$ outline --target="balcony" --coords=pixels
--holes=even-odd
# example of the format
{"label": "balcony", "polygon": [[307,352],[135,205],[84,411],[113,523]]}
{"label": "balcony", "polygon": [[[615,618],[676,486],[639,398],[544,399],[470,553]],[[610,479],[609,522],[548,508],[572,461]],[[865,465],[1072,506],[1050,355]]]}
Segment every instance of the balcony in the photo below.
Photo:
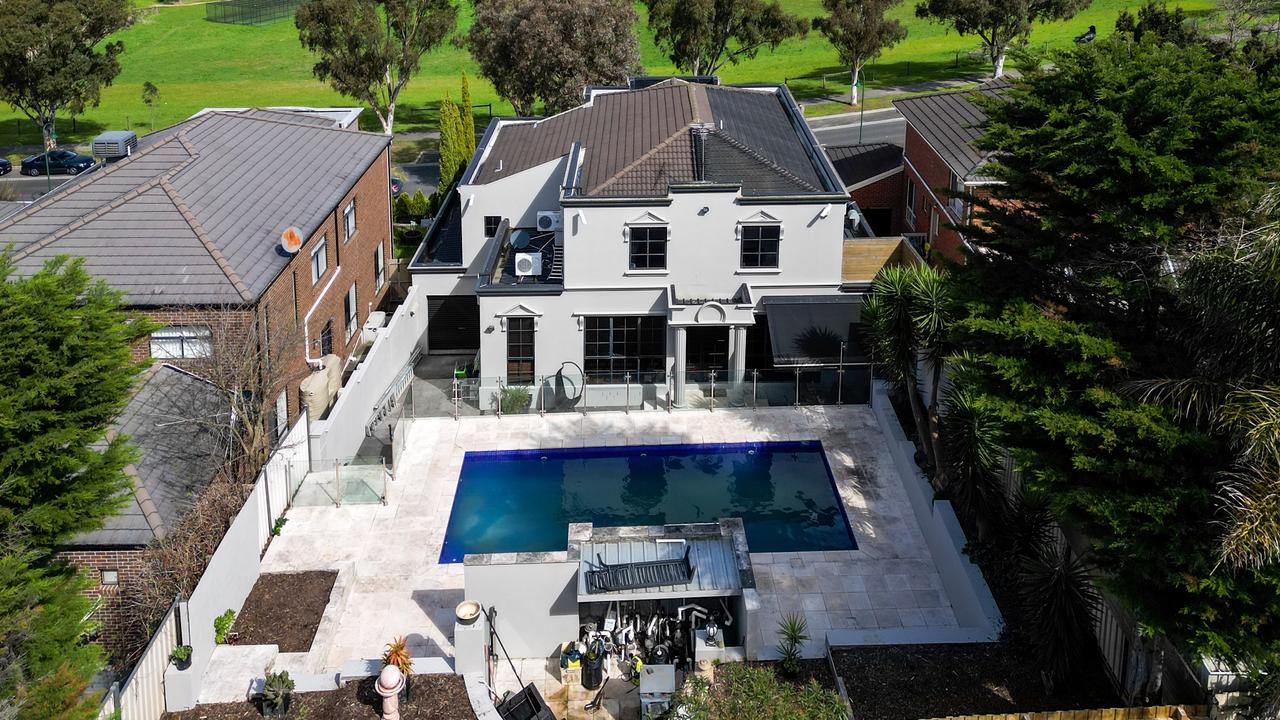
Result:
{"label": "balcony", "polygon": [[557,242],[557,234],[528,228],[511,228],[508,221],[504,218],[492,240],[484,271],[480,274],[476,290],[478,294],[558,294],[563,292],[563,246]]}
{"label": "balcony", "polygon": [[913,247],[902,237],[887,237],[883,238],[857,238],[844,240],[842,260],[842,290],[851,291],[861,291],[869,289],[871,283],[884,267],[919,264],[923,262]]}

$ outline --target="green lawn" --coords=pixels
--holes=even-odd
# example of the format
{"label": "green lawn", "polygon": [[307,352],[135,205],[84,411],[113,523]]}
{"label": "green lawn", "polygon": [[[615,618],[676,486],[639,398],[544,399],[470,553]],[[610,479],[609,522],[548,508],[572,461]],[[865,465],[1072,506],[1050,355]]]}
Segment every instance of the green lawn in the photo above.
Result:
{"label": "green lawn", "polygon": [[[170,125],[207,106],[324,105],[350,103],[311,76],[312,57],[300,46],[293,23],[285,21],[255,28],[206,22],[202,5],[160,6],[146,8],[138,22],[118,35],[124,43],[123,68],[113,85],[104,90],[100,107],[92,109],[74,123],[60,117],[59,134],[62,141],[83,142],[102,130],[129,127],[146,132],[152,125],[152,116],[141,100],[141,87],[147,80],[157,85],[161,95],[153,116],[155,127]],[[908,24],[910,36],[867,70],[867,84],[880,87],[980,73],[988,69],[984,63],[968,59],[967,53],[979,45],[974,37],[960,37],[940,25],[916,20],[909,0],[891,11]],[[495,103],[495,113],[510,111],[481,77],[466,52],[447,43],[426,57],[421,72],[403,93],[397,116],[397,131],[433,130],[435,106],[446,93],[457,94],[458,72],[464,69],[472,76],[474,103]],[[807,37],[786,42],[778,50],[721,72],[725,82],[786,81],[800,97],[844,90],[833,75],[825,92],[818,77],[823,73],[841,73],[835,53],[820,34],[811,32]],[[1071,21],[1035,27],[1030,40],[1035,45],[1064,46],[1090,23],[1107,33],[1120,9],[1138,6],[1139,0],[1095,0],[1092,6]],[[0,147],[39,143],[38,132],[32,123],[14,112],[0,112]],[[645,71],[656,75],[674,71],[645,26],[641,6],[640,38]],[[808,17],[821,14],[821,0],[792,0],[785,3],[792,12]],[[1195,17],[1210,14],[1213,0],[1181,0],[1179,4]],[[470,23],[470,4],[461,2],[463,27]],[[377,120],[367,112],[362,126],[375,130]]]}

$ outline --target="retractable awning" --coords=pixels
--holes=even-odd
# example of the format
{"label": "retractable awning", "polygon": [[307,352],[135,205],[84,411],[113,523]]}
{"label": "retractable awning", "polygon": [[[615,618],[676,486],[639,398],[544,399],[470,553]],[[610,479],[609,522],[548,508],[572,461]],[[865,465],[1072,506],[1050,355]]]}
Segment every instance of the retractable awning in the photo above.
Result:
{"label": "retractable awning", "polygon": [[846,343],[843,358],[846,363],[864,360],[856,332],[863,300],[859,295],[831,295],[827,296],[769,296],[762,300],[768,323],[774,366],[797,366],[839,363],[841,357],[840,342]]}

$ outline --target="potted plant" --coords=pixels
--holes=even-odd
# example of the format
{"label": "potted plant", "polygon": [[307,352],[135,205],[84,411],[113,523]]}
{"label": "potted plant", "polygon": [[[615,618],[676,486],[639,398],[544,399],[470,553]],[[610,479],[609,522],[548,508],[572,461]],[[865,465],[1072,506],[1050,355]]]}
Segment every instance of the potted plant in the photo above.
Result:
{"label": "potted plant", "polygon": [[267,673],[262,693],[262,715],[269,717],[282,717],[287,714],[291,701],[292,692],[295,686],[287,671],[283,671],[276,673]]}
{"label": "potted plant", "polygon": [[402,701],[407,701],[409,697],[409,691],[412,674],[412,659],[405,640],[404,636],[397,636],[387,645],[382,658],[384,665],[395,665],[400,671],[405,681],[404,687],[399,694]]}
{"label": "potted plant", "polygon": [[185,670],[189,668],[191,664],[192,647],[189,645],[177,645],[170,654],[170,660],[178,670]]}

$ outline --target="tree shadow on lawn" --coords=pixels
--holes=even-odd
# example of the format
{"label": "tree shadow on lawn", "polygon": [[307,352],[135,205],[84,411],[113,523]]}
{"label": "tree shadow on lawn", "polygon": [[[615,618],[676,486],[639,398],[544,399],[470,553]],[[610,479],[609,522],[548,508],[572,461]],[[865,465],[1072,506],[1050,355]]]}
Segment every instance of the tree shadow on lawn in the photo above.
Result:
{"label": "tree shadow on lawn", "polygon": [[[39,148],[43,141],[39,126],[22,114],[0,121],[0,156],[15,152],[21,152],[25,154],[28,149]],[[88,143],[94,137],[108,129],[126,129],[122,128],[108,128],[102,123],[95,120],[79,117],[74,119],[60,116],[57,120],[55,128],[60,145],[67,145]],[[146,125],[136,126],[135,130],[141,136]]]}

